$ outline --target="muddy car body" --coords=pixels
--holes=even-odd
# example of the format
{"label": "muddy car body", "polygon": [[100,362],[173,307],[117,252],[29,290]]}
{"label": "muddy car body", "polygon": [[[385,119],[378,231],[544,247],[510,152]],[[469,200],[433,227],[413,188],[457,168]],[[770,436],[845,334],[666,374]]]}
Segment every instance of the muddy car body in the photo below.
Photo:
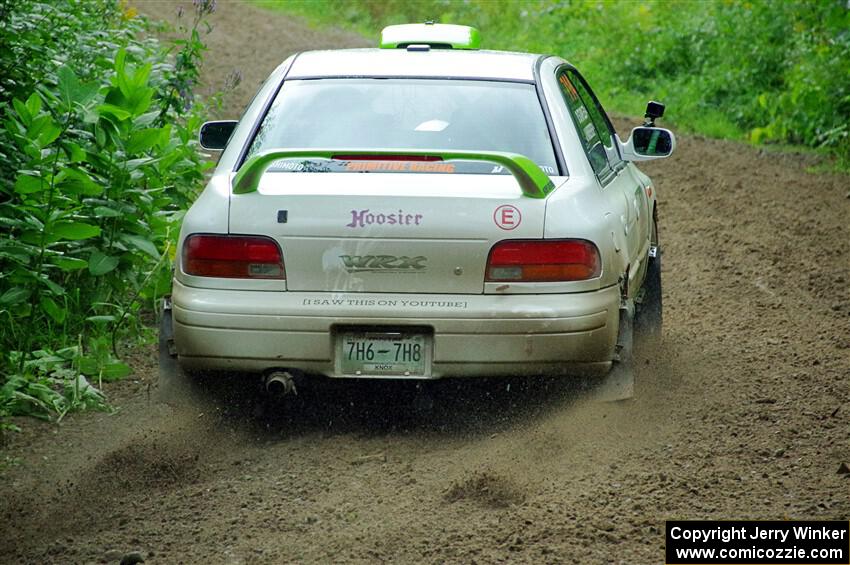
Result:
{"label": "muddy car body", "polygon": [[628,395],[631,387],[629,362],[633,323],[651,294],[653,324],[660,323],[660,273],[657,235],[656,190],[632,162],[669,155],[675,143],[671,133],[648,124],[622,143],[585,81],[574,67],[560,57],[475,50],[475,34],[428,24],[385,29],[383,48],[308,52],[291,56],[271,74],[238,122],[206,124],[201,143],[223,151],[212,179],[185,217],[163,332],[169,355],[184,369],[323,375],[330,377],[435,379],[443,377],[560,374],[605,375]]}

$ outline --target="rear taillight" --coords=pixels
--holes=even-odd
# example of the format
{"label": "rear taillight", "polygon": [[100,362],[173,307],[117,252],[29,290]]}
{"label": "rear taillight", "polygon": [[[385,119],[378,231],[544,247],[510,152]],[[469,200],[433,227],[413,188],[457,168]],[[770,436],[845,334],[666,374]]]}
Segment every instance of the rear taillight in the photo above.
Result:
{"label": "rear taillight", "polygon": [[486,282],[557,282],[586,280],[599,276],[601,271],[601,263],[598,250],[594,244],[585,240],[534,241],[524,240],[507,240],[498,243],[491,249],[488,260],[486,275]]}
{"label": "rear taillight", "polygon": [[275,241],[265,237],[249,236],[230,236],[194,234],[185,239],[183,250],[183,271],[188,275],[211,277],[267,279],[285,279],[284,264],[280,249]]}

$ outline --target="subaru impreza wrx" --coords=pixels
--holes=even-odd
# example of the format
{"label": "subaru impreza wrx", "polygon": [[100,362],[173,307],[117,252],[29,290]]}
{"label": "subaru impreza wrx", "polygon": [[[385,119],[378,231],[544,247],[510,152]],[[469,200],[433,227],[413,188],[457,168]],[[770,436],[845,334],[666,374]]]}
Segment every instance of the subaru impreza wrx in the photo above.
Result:
{"label": "subaru impreza wrx", "polygon": [[182,371],[230,371],[263,375],[269,384],[289,390],[292,378],[430,379],[484,376],[597,375],[617,398],[631,395],[634,334],[658,334],[661,322],[661,278],[656,189],[634,162],[670,156],[676,143],[671,132],[654,126],[664,106],[650,101],[645,123],[622,142],[590,86],[573,65],[557,56],[479,50],[480,36],[475,28],[428,23],[388,27],[383,31],[380,48],[305,52],[288,57],[265,81],[239,121],[208,122],[201,130],[201,146],[223,152],[209,183],[185,216],[180,234],[171,297],[165,301],[161,334],[161,361],[165,380]]}

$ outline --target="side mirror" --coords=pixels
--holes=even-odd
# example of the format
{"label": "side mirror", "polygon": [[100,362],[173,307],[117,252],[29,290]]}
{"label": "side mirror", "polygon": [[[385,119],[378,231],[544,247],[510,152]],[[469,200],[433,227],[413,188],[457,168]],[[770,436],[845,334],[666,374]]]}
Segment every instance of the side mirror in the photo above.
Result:
{"label": "side mirror", "polygon": [[225,148],[237,124],[236,120],[225,120],[221,121],[212,121],[206,122],[200,127],[199,140],[201,145],[204,149],[213,150],[221,150]]}
{"label": "side mirror", "polygon": [[666,129],[654,127],[638,127],[633,129],[627,142],[620,141],[620,147],[623,158],[628,161],[647,161],[666,157],[672,154],[675,147],[675,137],[672,132]]}

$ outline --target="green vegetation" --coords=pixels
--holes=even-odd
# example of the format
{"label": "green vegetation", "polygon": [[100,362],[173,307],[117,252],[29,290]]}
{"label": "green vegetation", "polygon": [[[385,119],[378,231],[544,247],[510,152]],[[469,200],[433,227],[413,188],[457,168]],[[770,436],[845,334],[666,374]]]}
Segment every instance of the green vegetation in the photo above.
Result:
{"label": "green vegetation", "polygon": [[118,358],[116,343],[143,334],[139,313],[152,310],[158,297],[169,288],[171,257],[182,213],[202,183],[205,165],[197,151],[194,139],[204,108],[190,99],[204,47],[197,30],[214,2],[198,1],[183,30],[185,37],[168,47],[143,34],[147,26],[130,7],[115,0],[0,0],[0,129],[0,369],[0,430],[14,428],[7,419],[10,414],[60,418],[73,409],[108,409],[100,383],[126,376],[131,369]]}
{"label": "green vegetation", "polygon": [[377,40],[382,26],[428,20],[472,25],[481,29],[484,48],[559,54],[577,65],[593,84],[606,107],[621,114],[642,115],[646,100],[653,98],[667,103],[669,119],[679,127],[717,137],[746,139],[756,143],[799,144],[832,152],[850,168],[850,11],[845,0],[777,1],[574,0],[566,3],[554,0],[417,0],[354,0],[344,3],[328,0],[283,3],[259,0],[259,5],[297,13],[316,23],[349,26]]}

